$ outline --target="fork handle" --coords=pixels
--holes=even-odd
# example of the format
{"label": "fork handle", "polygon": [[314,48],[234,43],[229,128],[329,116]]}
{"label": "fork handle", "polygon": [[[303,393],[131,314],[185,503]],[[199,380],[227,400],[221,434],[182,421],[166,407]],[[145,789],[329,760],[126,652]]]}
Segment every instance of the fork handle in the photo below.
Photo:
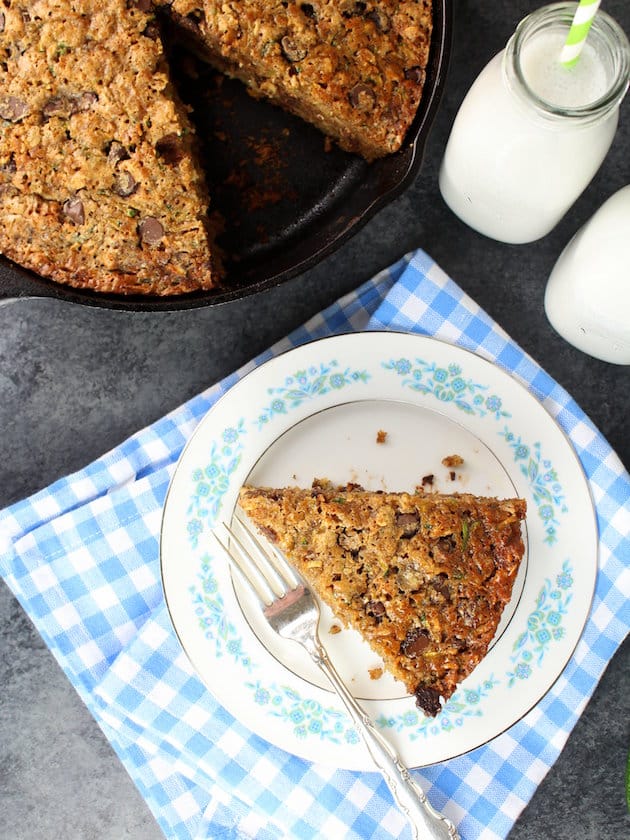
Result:
{"label": "fork handle", "polygon": [[422,788],[416,783],[390,743],[386,740],[376,728],[370,717],[361,707],[349,691],[329,658],[326,650],[319,640],[314,640],[312,644],[305,645],[312,659],[327,676],[343,702],[377,767],[382,774],[398,806],[405,814],[410,822],[415,840],[461,840],[453,823],[431,806]]}

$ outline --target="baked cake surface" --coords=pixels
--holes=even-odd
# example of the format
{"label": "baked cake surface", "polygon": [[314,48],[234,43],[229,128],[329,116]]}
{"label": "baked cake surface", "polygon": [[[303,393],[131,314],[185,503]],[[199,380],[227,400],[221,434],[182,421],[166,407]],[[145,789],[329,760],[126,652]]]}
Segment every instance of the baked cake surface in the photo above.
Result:
{"label": "baked cake surface", "polygon": [[222,71],[244,82],[254,96],[264,97],[320,128],[344,149],[372,160],[398,150],[415,116],[422,95],[432,30],[432,0],[310,0],[159,0],[195,39],[208,59]]}
{"label": "baked cake surface", "polygon": [[170,82],[159,34],[149,3],[128,3],[123,0],[38,0],[28,3],[6,0],[0,7],[0,62],[2,69],[0,100],[0,252],[41,275],[74,286],[119,293],[173,294],[216,286],[207,219],[208,198],[204,177],[195,152],[193,127]]}
{"label": "baked cake surface", "polygon": [[5,0],[0,8],[0,253],[43,276],[65,284],[106,292],[167,295],[215,287],[219,281],[208,214],[209,198],[192,123],[171,82],[154,8],[162,5],[165,17],[218,69],[244,82],[254,96],[265,98],[318,127],[344,149],[372,160],[398,150],[416,114],[422,94],[432,29],[431,0],[312,0],[110,0],[36,0],[30,3]]}
{"label": "baked cake surface", "polygon": [[478,497],[468,494],[385,493],[365,491],[353,484],[342,488],[316,481],[311,489],[242,487],[239,505],[268,538],[277,544],[322,600],[346,626],[354,627],[380,656],[389,672],[403,683],[426,714],[433,716],[486,654],[512,590],[524,550],[520,524],[526,513],[525,500]]}

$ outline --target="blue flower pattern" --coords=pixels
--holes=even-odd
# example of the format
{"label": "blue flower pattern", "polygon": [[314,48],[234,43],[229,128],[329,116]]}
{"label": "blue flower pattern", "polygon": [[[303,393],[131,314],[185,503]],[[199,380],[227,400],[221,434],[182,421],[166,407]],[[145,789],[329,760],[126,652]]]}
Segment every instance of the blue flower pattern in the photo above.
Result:
{"label": "blue flower pattern", "polygon": [[557,529],[559,525],[558,514],[567,512],[564,494],[556,472],[550,460],[542,458],[540,443],[536,442],[530,446],[524,443],[521,438],[514,435],[506,426],[500,434],[513,450],[515,460],[519,465],[521,472],[526,478],[532,491],[534,501],[538,506],[538,514],[544,524],[546,537],[544,541],[551,546],[557,541]]}
{"label": "blue flower pattern", "polygon": [[214,644],[214,653],[217,658],[227,655],[242,665],[249,673],[254,666],[249,656],[243,651],[242,640],[233,624],[229,621],[224,606],[224,602],[219,590],[217,581],[212,571],[213,559],[210,555],[206,554],[202,557],[200,572],[198,576],[198,585],[192,584],[189,589],[192,605],[198,623],[205,637]]}
{"label": "blue flower pattern", "polygon": [[383,369],[392,371],[403,378],[402,385],[422,394],[432,395],[441,402],[451,402],[466,414],[482,416],[490,414],[497,419],[511,416],[504,409],[500,398],[496,395],[486,395],[487,387],[464,377],[461,366],[452,363],[445,368],[418,358],[413,364],[409,359],[402,358],[383,363]]}
{"label": "blue flower pattern", "polygon": [[570,561],[566,558],[562,567],[562,572],[555,576],[555,581],[547,579],[538,596],[535,608],[528,617],[525,630],[521,633],[514,644],[512,659],[515,668],[507,674],[509,687],[519,681],[527,679],[532,675],[534,666],[540,667],[553,642],[563,638],[566,629],[561,625],[572,598],[573,575]]}
{"label": "blue flower pattern", "polygon": [[189,516],[187,527],[188,538],[193,548],[197,548],[201,536],[205,531],[207,521],[213,522],[217,520],[223,498],[229,487],[230,477],[239,465],[243,446],[242,438],[245,433],[244,419],[240,419],[237,425],[224,430],[219,441],[213,441],[209,453],[209,461],[205,467],[195,469],[191,475],[194,487],[187,512]]}
{"label": "blue flower pattern", "polygon": [[274,397],[271,401],[260,413],[257,421],[259,429],[271,421],[275,416],[287,413],[303,403],[328,393],[332,390],[339,390],[349,385],[368,382],[370,375],[364,370],[351,370],[347,368],[340,371],[337,360],[333,360],[328,363],[297,371],[292,375],[287,377],[281,386],[268,389],[269,395]]}
{"label": "blue flower pattern", "polygon": [[298,691],[290,687],[263,684],[259,681],[245,683],[246,687],[253,692],[255,703],[267,708],[272,715],[286,721],[291,727],[295,736],[302,740],[309,736],[314,736],[331,741],[337,744],[358,744],[359,737],[345,714],[332,707],[326,707],[314,700],[303,698]]}

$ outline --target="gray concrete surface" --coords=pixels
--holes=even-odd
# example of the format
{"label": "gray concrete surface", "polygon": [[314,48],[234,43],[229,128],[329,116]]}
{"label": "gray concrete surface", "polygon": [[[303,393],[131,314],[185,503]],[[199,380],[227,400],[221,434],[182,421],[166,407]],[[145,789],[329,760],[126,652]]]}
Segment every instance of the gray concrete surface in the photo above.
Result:
{"label": "gray concrete surface", "polygon": [[[508,246],[490,241],[465,227],[445,208],[437,188],[437,171],[450,126],[466,90],[491,55],[503,45],[517,20],[536,5],[525,2],[454,0],[455,34],[447,89],[427,147],[424,166],[414,184],[340,250],[301,277],[264,294],[222,307],[175,313],[137,314],[72,307],[52,301],[26,300],[0,307],[0,507],[18,500],[88,462],[232,370],[344,293],[412,248],[421,246],[577,399],[629,467],[630,369],[595,361],[571,347],[553,332],[543,313],[543,287],[556,258],[572,234],[612,192],[630,182],[630,100],[624,104],[617,138],[600,172],[570,213],[548,237],[530,246]],[[160,840],[161,832],[102,734],[6,587],[0,584],[0,837],[9,840]],[[561,756],[512,831],[509,840],[617,840],[630,835],[630,823],[624,800],[625,759],[629,745],[630,645],[627,641],[613,660]],[[623,0],[610,0],[604,6],[630,33],[630,6]]]}

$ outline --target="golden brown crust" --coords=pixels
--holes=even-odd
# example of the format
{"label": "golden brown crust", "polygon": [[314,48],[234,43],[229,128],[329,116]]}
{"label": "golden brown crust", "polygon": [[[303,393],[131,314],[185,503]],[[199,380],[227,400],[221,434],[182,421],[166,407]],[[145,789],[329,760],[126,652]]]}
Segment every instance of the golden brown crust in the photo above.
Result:
{"label": "golden brown crust", "polygon": [[[56,282],[103,292],[167,295],[217,287],[219,279],[208,212],[209,200],[192,124],[170,81],[151,0],[37,0],[28,4],[5,0],[0,13],[0,64],[3,73],[0,104],[0,254]],[[371,160],[398,150],[413,120],[422,94],[431,36],[431,0],[311,0],[158,0],[182,29],[192,34],[218,68],[244,81],[253,95],[267,98],[317,126],[347,150]]]}
{"label": "golden brown crust", "polygon": [[500,500],[464,494],[447,495],[368,492],[351,485],[341,488],[317,481],[311,490],[243,487],[239,504],[257,526],[273,539],[340,620],[356,629],[382,658],[387,669],[404,684],[427,714],[434,716],[460,683],[484,657],[495,634],[503,609],[509,600],[524,550],[521,531],[527,503],[519,499]]}
{"label": "golden brown crust", "polygon": [[170,82],[153,15],[121,0],[102,3],[97,0],[46,0],[25,4],[7,0],[2,7],[0,58],[4,65],[0,107],[0,251],[20,264],[56,281],[103,291],[168,295],[216,285],[207,220],[208,195],[195,151],[193,127]]}
{"label": "golden brown crust", "polygon": [[422,95],[432,31],[432,0],[309,0],[197,0],[163,0],[174,15],[205,43],[208,57],[219,69],[243,81],[253,95],[267,98],[311,123],[336,140],[344,150],[359,153],[369,161],[398,150],[414,118]]}

